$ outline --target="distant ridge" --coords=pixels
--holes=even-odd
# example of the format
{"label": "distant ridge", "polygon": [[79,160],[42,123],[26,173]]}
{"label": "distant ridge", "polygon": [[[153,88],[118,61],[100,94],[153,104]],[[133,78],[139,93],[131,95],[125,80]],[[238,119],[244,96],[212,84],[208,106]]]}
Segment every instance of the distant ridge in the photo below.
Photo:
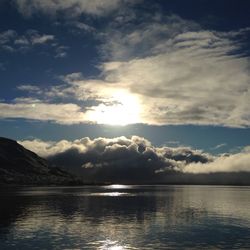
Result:
{"label": "distant ridge", "polygon": [[51,167],[47,161],[39,156],[33,152],[25,148],[19,144],[15,141],[4,137],[0,137],[0,184],[29,185],[65,185],[82,184],[76,177],[69,173],[57,167]]}

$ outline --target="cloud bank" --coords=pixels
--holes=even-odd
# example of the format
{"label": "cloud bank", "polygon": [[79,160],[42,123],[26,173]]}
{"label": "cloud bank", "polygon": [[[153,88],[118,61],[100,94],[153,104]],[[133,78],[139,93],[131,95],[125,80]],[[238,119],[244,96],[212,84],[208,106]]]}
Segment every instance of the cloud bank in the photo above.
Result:
{"label": "cloud bank", "polygon": [[162,182],[171,180],[182,181],[191,177],[192,180],[200,175],[219,174],[230,174],[235,173],[250,172],[250,168],[249,164],[250,156],[249,149],[236,154],[215,156],[187,147],[154,147],[151,142],[142,137],[134,136],[130,138],[123,137],[111,138],[101,138],[91,139],[87,137],[78,140],[72,141],[63,140],[58,142],[47,142],[39,140],[31,140],[19,141],[23,146],[33,151],[46,158],[52,163],[65,168],[83,177],[87,181],[133,182]]}

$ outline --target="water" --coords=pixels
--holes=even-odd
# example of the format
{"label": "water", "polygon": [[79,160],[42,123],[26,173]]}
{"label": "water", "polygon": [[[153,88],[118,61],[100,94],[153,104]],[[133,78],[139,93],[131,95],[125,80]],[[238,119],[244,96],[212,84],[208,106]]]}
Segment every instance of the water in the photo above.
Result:
{"label": "water", "polygon": [[86,187],[34,187],[1,189],[0,194],[0,249],[96,249],[122,250],[131,249],[250,249],[250,187],[200,186],[132,186],[112,185],[114,186]]}

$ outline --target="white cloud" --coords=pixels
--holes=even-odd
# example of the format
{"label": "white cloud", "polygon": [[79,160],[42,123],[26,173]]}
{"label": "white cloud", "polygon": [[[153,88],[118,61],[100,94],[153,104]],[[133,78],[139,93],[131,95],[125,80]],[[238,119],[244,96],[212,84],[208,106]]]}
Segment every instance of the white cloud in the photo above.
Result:
{"label": "white cloud", "polygon": [[42,157],[46,157],[57,154],[61,153],[71,148],[72,144],[72,143],[66,140],[63,140],[58,142],[48,141],[44,141],[36,139],[34,140],[27,140],[19,141],[19,143],[23,145],[26,148],[33,151],[40,155]]}
{"label": "white cloud", "polygon": [[0,45],[6,44],[7,43],[15,37],[16,37],[17,34],[16,33],[14,30],[7,30],[5,31],[0,33]]}
{"label": "white cloud", "polygon": [[52,35],[35,35],[37,36],[32,36],[31,39],[31,43],[34,44],[44,44],[50,41],[54,40],[54,36]]}
{"label": "white cloud", "polygon": [[21,36],[15,40],[14,43],[15,44],[17,45],[28,46],[30,42],[29,41],[25,36]]}
{"label": "white cloud", "polygon": [[82,14],[99,15],[97,16],[105,15],[114,10],[120,7],[126,1],[122,0],[104,0],[106,1],[98,0],[69,0],[65,1],[51,0],[14,0],[18,8],[21,13],[26,16],[29,16],[36,12],[40,12],[53,15],[57,13],[57,12],[66,11],[69,16],[77,16]]}
{"label": "white cloud", "polygon": [[249,166],[250,158],[250,152],[243,152],[241,153],[224,156],[219,156],[215,161],[204,164],[198,163],[192,163],[184,167],[183,170],[186,173],[193,173],[197,174],[198,173],[204,173],[233,172],[250,172],[250,164]]}
{"label": "white cloud", "polygon": [[245,56],[239,56],[237,51],[241,49],[241,39],[249,30],[248,28],[237,31],[222,32],[202,30],[198,25],[193,22],[187,21],[175,16],[171,16],[162,20],[145,22],[135,27],[130,27],[126,29],[114,27],[109,28],[106,35],[107,39],[102,48],[102,52],[109,61],[101,65],[102,74],[106,82],[115,86],[127,88],[132,93],[140,96],[141,104],[143,108],[142,122],[152,124],[200,124],[242,127],[250,125],[250,113],[248,107],[250,103],[249,72],[249,58]]}
{"label": "white cloud", "polygon": [[211,148],[212,150],[216,150],[224,147],[228,145],[226,143],[222,143],[220,144],[219,144]]}
{"label": "white cloud", "polygon": [[55,58],[63,58],[67,57],[67,50],[70,48],[67,46],[60,46],[56,48],[56,53]]}
{"label": "white cloud", "polygon": [[70,104],[58,104],[44,103],[37,99],[27,98],[15,98],[16,103],[0,103],[0,118],[21,118],[34,120],[47,121],[52,121],[56,123],[65,124],[70,124],[79,123],[85,121],[85,116],[81,109],[78,105],[69,103]]}
{"label": "white cloud", "polygon": [[[128,20],[124,25],[124,21],[120,23],[116,21],[106,28],[106,32],[102,33],[101,36],[104,41],[101,47],[101,53],[110,61],[127,61],[131,59],[139,58],[161,52],[166,50],[171,43],[172,38],[180,34],[190,30],[195,31],[200,30],[200,26],[196,23],[192,21],[188,21],[181,18],[179,16],[173,15],[162,17],[156,17],[153,15],[144,17],[134,16],[132,21]],[[143,18],[139,24],[135,25],[134,22],[139,18]]]}
{"label": "white cloud", "polygon": [[0,33],[0,49],[10,52],[16,51],[15,50],[13,46],[14,45],[10,43],[16,38],[17,34],[14,30],[9,29],[9,30],[4,31]]}
{"label": "white cloud", "polygon": [[[41,34],[36,30],[28,30],[21,35],[16,32],[17,31],[11,30],[7,30],[1,33],[0,34],[0,48],[11,52],[20,51],[26,51],[37,45],[44,45],[49,43],[55,40],[55,36],[50,34]],[[57,46],[56,49],[58,48]]]}
{"label": "white cloud", "polygon": [[[202,56],[199,51],[191,53],[185,49],[181,51],[173,51],[141,59],[136,59],[121,63],[112,62],[112,70],[110,70],[110,63],[104,65],[106,73],[106,81],[121,84],[133,93],[141,95],[141,99],[145,108],[145,122],[156,124],[206,124],[236,126],[250,126],[250,120],[248,108],[250,99],[249,92],[249,76],[247,72],[248,62],[248,58],[234,58],[230,56],[219,57],[211,55],[216,51],[207,51],[206,56]],[[156,117],[151,117],[153,112]]]}
{"label": "white cloud", "polygon": [[86,32],[95,32],[96,30],[95,28],[87,24],[82,22],[76,21],[77,22],[69,23],[72,25],[76,27],[81,30],[82,30]]}
{"label": "white cloud", "polygon": [[25,85],[19,85],[17,88],[18,90],[32,92],[39,92],[40,90],[40,88],[38,86],[34,85],[27,84]]}

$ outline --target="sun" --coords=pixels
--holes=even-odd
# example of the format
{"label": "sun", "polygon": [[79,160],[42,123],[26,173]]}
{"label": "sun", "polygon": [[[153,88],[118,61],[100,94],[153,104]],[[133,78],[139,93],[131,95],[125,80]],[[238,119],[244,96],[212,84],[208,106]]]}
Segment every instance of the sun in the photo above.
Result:
{"label": "sun", "polygon": [[112,93],[111,97],[109,102],[100,104],[91,108],[88,113],[88,119],[93,122],[95,122],[99,124],[116,125],[124,126],[129,124],[140,123],[140,107],[139,102],[137,97],[131,94],[126,91],[122,90],[123,91],[116,91]]}

